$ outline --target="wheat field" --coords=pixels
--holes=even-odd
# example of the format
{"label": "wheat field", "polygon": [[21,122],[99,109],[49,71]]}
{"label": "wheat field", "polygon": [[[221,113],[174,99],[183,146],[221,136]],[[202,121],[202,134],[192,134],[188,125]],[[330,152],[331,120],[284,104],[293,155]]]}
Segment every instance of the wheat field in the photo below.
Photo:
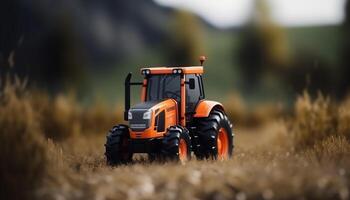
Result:
{"label": "wheat field", "polygon": [[240,99],[230,99],[224,104],[231,120],[234,124],[235,146],[233,158],[227,161],[198,160],[194,158],[185,164],[173,163],[149,162],[146,155],[135,155],[133,163],[116,167],[110,167],[105,164],[104,151],[105,134],[111,126],[121,121],[122,112],[119,105],[112,109],[105,105],[97,103],[88,107],[81,106],[72,94],[51,97],[45,92],[27,88],[23,82],[16,79],[2,83],[0,95],[0,125],[1,199],[96,199],[100,200],[109,199],[235,199],[239,200],[258,199],[350,199],[350,97],[340,102],[335,102],[323,95],[313,98],[306,92],[297,98],[292,112],[285,111],[279,106],[267,106],[248,112]]}

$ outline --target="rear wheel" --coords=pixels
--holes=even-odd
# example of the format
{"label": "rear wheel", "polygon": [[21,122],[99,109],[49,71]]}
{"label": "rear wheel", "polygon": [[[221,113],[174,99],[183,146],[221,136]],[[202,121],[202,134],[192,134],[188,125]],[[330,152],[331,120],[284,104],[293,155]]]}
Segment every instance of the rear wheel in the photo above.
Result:
{"label": "rear wheel", "polygon": [[107,161],[107,165],[112,165],[125,164],[132,161],[132,156],[133,154],[129,152],[129,131],[127,126],[125,125],[117,125],[112,128],[109,132],[107,136],[107,140],[105,146],[105,154]]}
{"label": "rear wheel", "polygon": [[199,140],[199,146],[195,152],[196,156],[200,159],[211,158],[216,159],[225,160],[231,157],[233,153],[233,140],[232,125],[223,111],[214,109],[207,118],[197,118],[197,133]]}
{"label": "rear wheel", "polygon": [[191,142],[188,130],[187,129],[182,127],[183,126],[172,126],[168,128],[167,132],[164,136],[164,138],[162,142],[162,154],[165,159],[168,159],[182,162],[183,163],[191,159]]}

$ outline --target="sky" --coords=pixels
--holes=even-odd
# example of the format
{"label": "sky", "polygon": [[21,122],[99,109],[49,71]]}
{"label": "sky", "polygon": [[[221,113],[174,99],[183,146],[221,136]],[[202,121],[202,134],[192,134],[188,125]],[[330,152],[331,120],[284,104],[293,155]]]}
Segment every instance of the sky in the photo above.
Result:
{"label": "sky", "polygon": [[[270,7],[273,19],[282,26],[292,27],[299,26],[313,26],[338,24],[342,22],[345,16],[343,8],[346,0],[266,0]],[[193,12],[215,26],[221,28],[225,28],[239,26],[247,22],[252,12],[254,5],[254,0],[154,0],[161,5],[179,8]]]}

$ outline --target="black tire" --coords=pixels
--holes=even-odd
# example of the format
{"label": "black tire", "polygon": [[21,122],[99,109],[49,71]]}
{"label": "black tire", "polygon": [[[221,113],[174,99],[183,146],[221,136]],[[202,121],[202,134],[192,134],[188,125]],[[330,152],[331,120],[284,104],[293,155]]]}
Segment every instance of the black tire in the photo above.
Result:
{"label": "black tire", "polygon": [[185,128],[181,126],[172,126],[167,129],[167,133],[165,134],[163,139],[162,142],[162,157],[167,160],[180,161],[180,155],[179,148],[180,142],[181,140],[185,141],[187,150],[186,155],[187,160],[191,160],[191,139],[189,135],[189,131]]}
{"label": "black tire", "polygon": [[117,125],[112,128],[109,132],[107,136],[107,140],[105,146],[105,154],[107,162],[108,165],[112,165],[125,164],[132,161],[132,156],[133,154],[129,151],[128,147],[129,143],[129,130],[127,126],[125,125]]}
{"label": "black tire", "polygon": [[219,130],[222,128],[226,130],[228,141],[228,158],[232,157],[233,153],[234,143],[234,135],[232,131],[232,125],[225,113],[222,111],[217,109],[213,109],[208,117],[204,118],[196,118],[197,131],[196,131],[199,141],[199,145],[196,149],[195,154],[197,158],[202,159],[217,159],[218,153],[217,141]]}

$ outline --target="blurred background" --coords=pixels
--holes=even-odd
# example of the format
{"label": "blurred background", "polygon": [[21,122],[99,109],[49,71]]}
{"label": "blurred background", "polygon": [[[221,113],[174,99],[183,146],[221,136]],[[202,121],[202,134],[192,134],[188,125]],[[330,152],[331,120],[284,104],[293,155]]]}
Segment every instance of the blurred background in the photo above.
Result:
{"label": "blurred background", "polygon": [[134,73],[136,79],[140,79],[139,68],[147,66],[166,66],[199,65],[198,55],[206,55],[208,59],[205,64],[205,86],[207,98],[223,101],[234,97],[248,106],[264,103],[279,103],[288,108],[294,101],[296,96],[306,89],[313,95],[320,91],[338,100],[347,95],[350,84],[349,72],[350,56],[350,1],[342,0],[223,0],[219,1],[203,0],[165,0],[143,1],[130,0],[126,1],[106,0],[101,1],[91,0],[63,0],[59,1],[39,0],[31,2],[24,0],[2,0],[0,8],[0,71],[2,78],[8,74],[14,74],[27,79],[30,86],[46,90],[52,95],[74,91],[79,101],[86,105],[97,99],[112,104],[123,103],[123,83],[126,73],[130,71]]}
{"label": "blurred background", "polygon": [[[350,199],[350,97],[348,93],[350,89],[350,0],[33,0],[0,0],[0,199],[188,199]],[[204,82],[206,98],[223,102],[227,115],[234,125],[235,141],[235,151],[233,161],[221,162],[194,161],[185,166],[156,164],[149,165],[141,155],[130,167],[109,168],[105,163],[104,150],[106,132],[114,125],[123,121],[124,78],[128,72],[133,72],[135,81],[141,79],[140,68],[152,66],[178,66],[199,65],[199,55],[206,55]],[[135,90],[133,104],[137,101],[139,90]]]}

